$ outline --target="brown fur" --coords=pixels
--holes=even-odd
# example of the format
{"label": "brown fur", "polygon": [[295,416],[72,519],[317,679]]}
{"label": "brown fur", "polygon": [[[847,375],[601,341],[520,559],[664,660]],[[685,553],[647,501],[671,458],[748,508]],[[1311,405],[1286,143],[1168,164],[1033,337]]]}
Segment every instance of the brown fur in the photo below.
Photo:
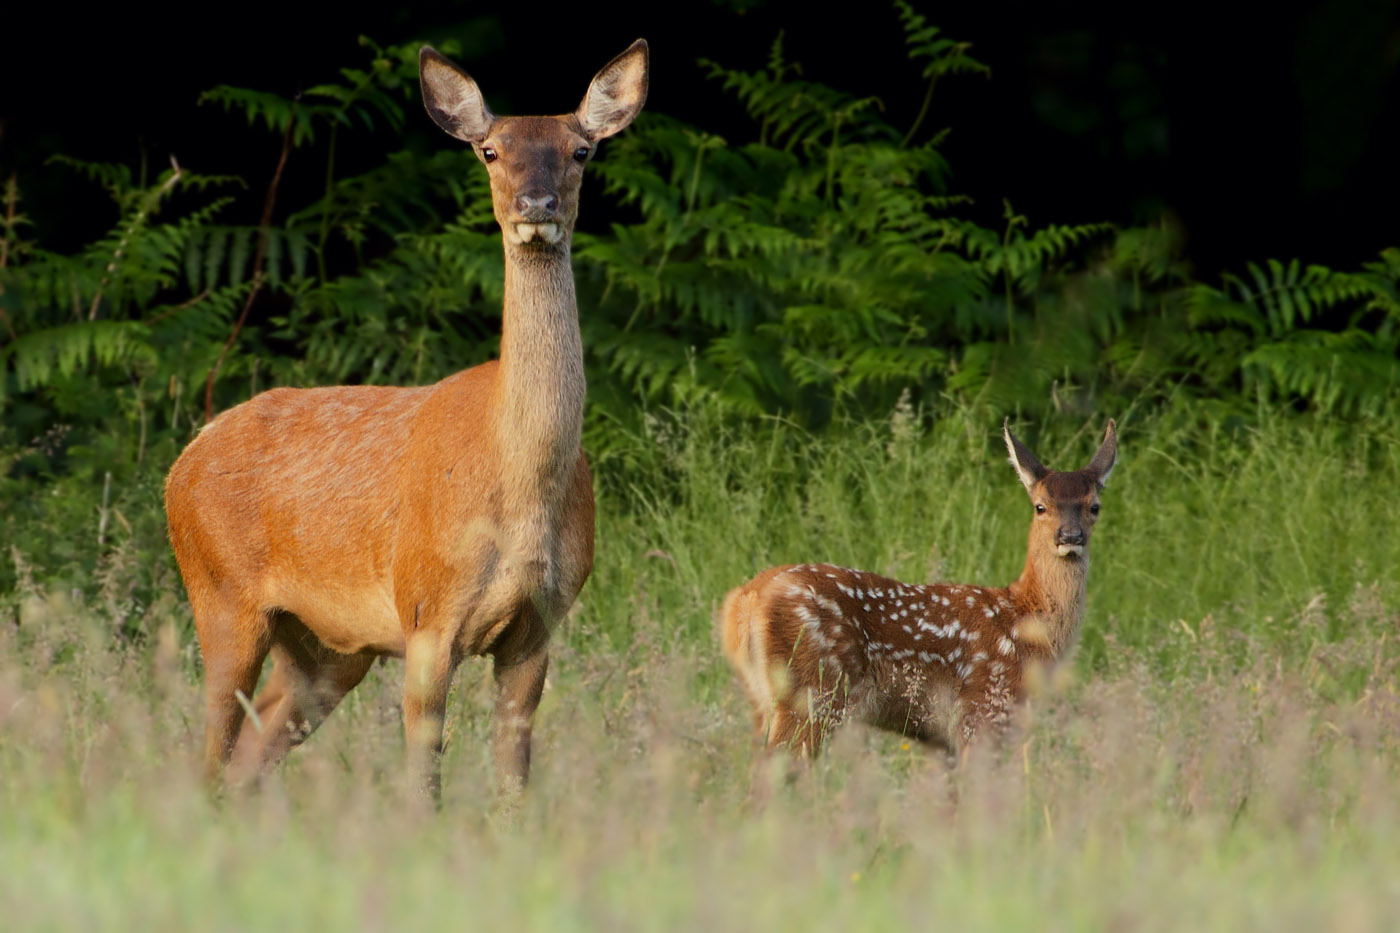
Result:
{"label": "brown fur", "polygon": [[[473,81],[428,48],[422,55],[425,100],[435,120],[482,151],[489,147],[493,207],[505,235],[505,293],[501,358],[420,388],[356,387],[270,390],[220,415],[187,447],[170,472],[165,493],[172,545],[188,590],[206,667],[206,769],[212,778],[232,756],[235,779],[269,767],[310,734],[382,654],[408,658],[403,713],[411,767],[424,790],[436,796],[447,691],[456,666],[465,655],[492,654],[497,685],[493,750],[501,789],[522,787],[528,775],[531,721],[544,684],[549,634],[577,596],[592,567],[594,508],[590,473],[580,445],[585,384],[570,251],[582,166],[575,152],[624,127],[641,107],[646,91],[646,45],[639,42],[599,72],[620,95],[625,112],[603,127],[576,116],[495,118],[486,111]],[[267,653],[274,655],[273,675],[252,704],[262,725],[244,721],[243,698],[252,694]],[[517,226],[546,220],[558,226],[556,241],[519,236]],[[528,187],[530,195],[551,196],[558,205],[522,213],[516,197]]]}
{"label": "brown fur", "polygon": [[[1116,430],[1111,421],[1104,442],[1088,468],[1063,474],[1046,470],[1006,431],[1008,449],[1036,508],[1029,533],[1026,563],[1020,577],[1006,588],[955,584],[912,585],[867,572],[825,564],[770,567],[726,595],[717,620],[722,650],[738,673],[753,706],[756,732],[772,747],[787,745],[807,755],[821,748],[833,727],[849,717],[957,752],[964,748],[984,726],[1004,724],[1026,693],[1029,678],[1061,657],[1076,637],[1083,613],[1088,566],[1088,539],[1096,518],[1098,495],[1116,457]],[[1082,550],[1062,556],[1059,548],[1075,546]]]}

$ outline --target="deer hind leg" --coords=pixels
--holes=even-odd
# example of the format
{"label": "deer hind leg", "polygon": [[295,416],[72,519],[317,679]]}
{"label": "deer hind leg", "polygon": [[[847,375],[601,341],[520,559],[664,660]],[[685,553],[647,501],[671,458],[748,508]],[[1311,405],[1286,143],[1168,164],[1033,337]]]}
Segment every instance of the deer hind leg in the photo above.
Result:
{"label": "deer hind leg", "polygon": [[204,662],[206,706],[204,763],[205,779],[211,784],[217,782],[233,751],[245,717],[244,704],[253,693],[271,642],[272,623],[267,613],[257,609],[213,599],[200,599],[197,603],[192,591],[195,624]]}
{"label": "deer hind leg", "polygon": [[806,691],[775,703],[768,730],[768,745],[770,749],[785,746],[800,757],[812,757],[821,752],[834,729],[845,719],[848,698],[842,684],[836,688],[817,695],[816,691]]}
{"label": "deer hind leg", "polygon": [[799,711],[786,701],[781,701],[775,704],[768,731],[768,749],[786,748],[800,758],[810,758],[819,752],[824,742],[827,731],[809,715]]}
{"label": "deer hind leg", "polygon": [[253,703],[258,721],[246,720],[230,765],[230,776],[242,779],[271,769],[293,748],[305,741],[319,726],[349,691],[361,681],[373,663],[373,656],[367,653],[346,655],[330,650],[296,618],[283,615],[275,631],[271,651],[275,665],[268,681]]}

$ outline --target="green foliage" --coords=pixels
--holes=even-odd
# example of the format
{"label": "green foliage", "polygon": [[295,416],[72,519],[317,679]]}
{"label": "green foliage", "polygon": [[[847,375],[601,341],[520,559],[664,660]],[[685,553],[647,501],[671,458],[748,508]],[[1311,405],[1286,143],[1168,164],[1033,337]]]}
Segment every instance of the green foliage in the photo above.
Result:
{"label": "green foliage", "polygon": [[[1400,377],[1397,359],[1400,345],[1400,248],[1383,251],[1380,261],[1366,264],[1360,273],[1337,272],[1321,266],[1271,260],[1264,267],[1248,264],[1248,278],[1228,276],[1222,289],[1197,284],[1187,291],[1188,316],[1197,337],[1213,336],[1248,348],[1239,361],[1246,386],[1266,394],[1300,398],[1323,411],[1378,410],[1392,399]],[[1204,362],[1210,362],[1211,348],[1197,340],[1189,350]]]}
{"label": "green foliage", "polygon": [[[1078,416],[1148,409],[1192,398],[1203,413],[1247,418],[1262,398],[1336,415],[1375,413],[1395,400],[1400,329],[1400,252],[1393,248],[1355,272],[1269,261],[1214,285],[1193,281],[1171,226],[1038,225],[1006,204],[1001,225],[986,228],[970,218],[968,195],[950,189],[942,132],[922,129],[932,95],[990,70],[902,1],[894,9],[910,63],[929,84],[925,106],[908,127],[893,125],[877,96],[859,97],[805,78],[778,38],[764,67],[751,72],[707,59],[700,67],[748,116],[749,138],[726,139],[651,111],[608,146],[591,169],[623,220],[576,234],[575,257],[590,388],[589,449],[597,460],[631,456],[622,438],[658,407],[706,404],[738,420],[775,415],[808,427],[887,413],[900,399],[930,412],[945,396],[992,419],[1007,411]],[[281,139],[286,161],[322,160],[323,190],[306,204],[275,200],[267,226],[228,223],[231,202],[275,195],[174,166],[147,185],[129,167],[55,157],[48,171],[71,172],[116,206],[108,233],[64,255],[25,239],[29,219],[19,209],[23,178],[7,181],[0,239],[0,445],[4,495],[52,515],[45,491],[64,480],[97,489],[110,471],[130,479],[179,448],[202,419],[206,379],[224,357],[212,394],[215,411],[275,384],[424,383],[494,355],[499,337],[503,263],[485,175],[463,149],[435,136],[431,146],[409,142],[360,175],[337,174],[336,150],[352,141],[361,150],[416,131],[416,43],[382,48],[365,41],[368,63],[289,99],[249,89],[215,87],[202,100],[242,114],[252,129]],[[48,567],[63,564],[57,543],[37,537],[22,548]]]}

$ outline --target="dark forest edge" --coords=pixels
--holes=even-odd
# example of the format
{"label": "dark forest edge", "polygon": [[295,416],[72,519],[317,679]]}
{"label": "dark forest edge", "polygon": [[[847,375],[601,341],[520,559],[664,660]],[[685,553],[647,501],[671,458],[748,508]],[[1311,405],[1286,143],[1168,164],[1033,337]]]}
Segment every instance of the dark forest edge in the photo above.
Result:
{"label": "dark forest edge", "polygon": [[[576,264],[590,392],[587,446],[603,482],[624,485],[633,438],[646,411],[703,409],[737,421],[775,415],[816,432],[887,415],[899,405],[927,415],[954,407],[995,421],[1016,410],[1047,423],[1172,408],[1197,421],[1251,423],[1261,404],[1341,418],[1381,413],[1395,398],[1400,317],[1400,248],[1346,271],[1271,259],[1215,284],[1196,281],[1171,223],[1122,230],[1109,224],[1035,226],[1008,204],[998,229],[966,220],[930,116],[901,127],[885,121],[879,102],[805,80],[777,40],[766,68],[746,73],[706,60],[699,69],[732,92],[753,122],[750,140],[724,139],[659,114],[645,114],[593,167],[602,188],[584,197],[621,205],[620,222],[576,237]],[[56,253],[26,239],[22,178],[7,180],[0,212],[0,496],[6,503],[5,538],[42,567],[88,565],[103,546],[108,521],[151,525],[135,537],[157,541],[162,517],[112,509],[111,486],[157,503],[161,474],[210,409],[218,412],[271,385],[427,383],[496,353],[502,285],[499,245],[484,176],[464,149],[389,144],[375,169],[340,177],[336,151],[391,143],[420,116],[415,44],[380,48],[366,41],[371,61],[291,99],[247,89],[215,87],[203,101],[230,110],[230,131],[268,133],[269,165],[249,167],[245,178],[202,175],[173,161],[152,180],[147,169],[54,157],[50,170],[73,172],[75,197],[111,198],[118,218],[106,234],[76,252]],[[948,79],[987,68],[900,2],[907,56],[920,66],[934,101]],[[271,177],[278,154],[284,161],[319,165],[325,189],[312,203],[286,204],[246,180]],[[236,198],[254,198],[271,206],[264,225],[221,222]],[[87,526],[95,509],[104,523],[95,540],[64,545],[60,528]],[[0,589],[11,590],[23,568],[5,557]],[[41,501],[60,485],[73,493],[63,505]]]}

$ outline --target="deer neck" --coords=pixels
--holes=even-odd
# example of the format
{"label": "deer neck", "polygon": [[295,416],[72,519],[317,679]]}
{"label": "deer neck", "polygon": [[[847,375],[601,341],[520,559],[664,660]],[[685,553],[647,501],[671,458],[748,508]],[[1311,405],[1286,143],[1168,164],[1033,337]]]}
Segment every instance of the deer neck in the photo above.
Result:
{"label": "deer neck", "polygon": [[1077,559],[1063,559],[1052,551],[1047,552],[1031,547],[1021,576],[1009,588],[1023,613],[1039,615],[1046,626],[1050,652],[1057,658],[1072,645],[1078,634],[1084,611],[1087,583],[1088,553]]}
{"label": "deer neck", "polygon": [[505,292],[495,425],[508,501],[523,496],[528,502],[557,491],[576,465],[581,439],[585,381],[576,295],[567,241],[562,250],[543,253],[506,245]]}

